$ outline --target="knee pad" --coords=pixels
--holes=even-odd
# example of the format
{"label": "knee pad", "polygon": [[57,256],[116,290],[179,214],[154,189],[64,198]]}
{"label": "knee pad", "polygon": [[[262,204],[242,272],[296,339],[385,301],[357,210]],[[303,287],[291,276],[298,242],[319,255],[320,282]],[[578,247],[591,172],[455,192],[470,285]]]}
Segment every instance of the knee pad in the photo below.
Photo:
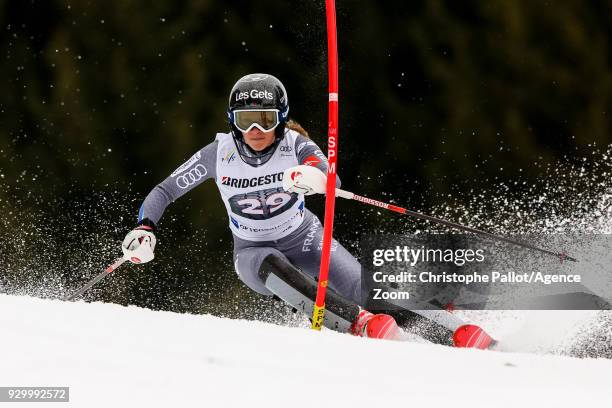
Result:
{"label": "knee pad", "polygon": [[265,287],[265,279],[262,279],[259,273],[262,263],[267,256],[274,256],[282,259],[284,256],[281,252],[274,248],[266,247],[249,247],[241,250],[235,254],[234,261],[234,267],[241,281],[252,290],[263,295],[270,296],[273,294]]}
{"label": "knee pad", "polygon": [[[305,313],[308,317],[312,316],[317,289],[317,282],[294,266],[284,257],[279,257],[272,254],[263,259],[259,272],[259,276],[266,288],[291,306]],[[325,327],[342,332],[349,332],[352,324],[359,313],[359,306],[328,288],[326,296],[326,308]]]}

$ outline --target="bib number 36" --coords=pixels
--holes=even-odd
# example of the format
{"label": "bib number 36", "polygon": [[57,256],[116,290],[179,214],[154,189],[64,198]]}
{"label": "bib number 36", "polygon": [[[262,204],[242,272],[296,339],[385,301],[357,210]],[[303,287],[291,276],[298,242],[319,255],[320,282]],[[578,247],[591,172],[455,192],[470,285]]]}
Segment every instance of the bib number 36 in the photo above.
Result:
{"label": "bib number 36", "polygon": [[284,191],[282,187],[269,189],[236,195],[228,199],[232,212],[243,217],[256,220],[268,219],[282,213],[293,206],[299,196],[295,193],[288,193]]}

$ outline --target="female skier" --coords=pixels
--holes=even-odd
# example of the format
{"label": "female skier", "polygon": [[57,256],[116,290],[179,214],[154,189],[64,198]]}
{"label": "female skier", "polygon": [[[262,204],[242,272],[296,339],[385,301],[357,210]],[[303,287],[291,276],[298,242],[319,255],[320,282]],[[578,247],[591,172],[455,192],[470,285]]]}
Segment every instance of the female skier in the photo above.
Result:
{"label": "female skier", "polygon": [[[234,241],[234,265],[239,278],[249,287],[262,295],[271,296],[276,295],[294,307],[308,312],[312,303],[321,256],[322,226],[318,218],[305,207],[304,195],[325,192],[327,158],[299,125],[288,119],[289,105],[285,87],[276,77],[266,74],[250,74],[239,79],[230,92],[228,114],[230,133],[217,133],[215,140],[201,149],[149,193],[140,208],[137,227],[127,234],[122,246],[126,258],[138,264],[153,260],[156,240],[154,233],[156,225],[169,204],[208,179],[215,180],[228,213],[229,225]],[[332,244],[329,279],[331,301],[339,311],[340,319],[331,309],[331,318],[326,318],[326,327],[372,338],[396,339],[400,332],[394,318],[386,314],[372,314],[358,307],[361,302],[361,265],[344,247],[334,240]],[[477,328],[485,338],[476,342],[465,342],[464,346],[488,345],[487,335]],[[351,303],[356,306],[347,315],[345,305]],[[284,275],[284,280],[270,278],[270,272],[276,277]]]}

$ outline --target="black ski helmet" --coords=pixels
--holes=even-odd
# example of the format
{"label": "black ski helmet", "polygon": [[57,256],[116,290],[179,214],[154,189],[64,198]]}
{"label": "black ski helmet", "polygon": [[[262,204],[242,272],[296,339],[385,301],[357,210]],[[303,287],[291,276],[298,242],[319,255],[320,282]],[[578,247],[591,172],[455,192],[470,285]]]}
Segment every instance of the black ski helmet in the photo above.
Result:
{"label": "black ski helmet", "polygon": [[[277,78],[272,75],[261,73],[254,73],[242,77],[234,85],[230,93],[227,113],[232,135],[239,154],[246,163],[255,166],[262,165],[269,160],[284,137],[286,124],[288,117],[289,107],[287,93],[284,86]],[[276,110],[278,114],[278,125],[274,128],[275,140],[272,145],[262,151],[254,151],[245,143],[242,132],[236,127],[234,113],[238,110]]]}

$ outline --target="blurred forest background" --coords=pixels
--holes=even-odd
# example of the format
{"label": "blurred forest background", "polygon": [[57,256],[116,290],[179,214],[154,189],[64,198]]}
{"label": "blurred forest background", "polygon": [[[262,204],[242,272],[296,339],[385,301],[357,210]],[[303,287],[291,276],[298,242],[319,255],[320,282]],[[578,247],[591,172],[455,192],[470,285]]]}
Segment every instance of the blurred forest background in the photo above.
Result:
{"label": "blurred forest background", "polygon": [[[327,57],[324,1],[243,1],[45,0],[0,0],[0,292],[57,297],[85,282],[120,253],[119,243],[135,223],[140,203],[151,188],[197,150],[227,130],[225,111],[229,89],[240,76],[252,72],[269,72],[282,79],[288,91],[292,115],[325,150],[327,118]],[[529,1],[525,0],[462,1],[421,0],[385,2],[337,0],[340,71],[340,100],[339,171],[346,189],[427,212],[447,208],[449,217],[483,227],[483,219],[512,220],[517,208],[507,208],[488,197],[528,197],[545,188],[538,184],[556,166],[581,167],[577,177],[559,181],[560,188],[548,191],[544,201],[555,201],[556,211],[573,211],[556,198],[569,194],[596,194],[606,183],[580,185],[580,176],[596,170],[603,162],[586,159],[610,146],[612,2],[604,0]],[[160,225],[157,259],[145,267],[128,266],[90,292],[86,298],[179,311],[208,312],[237,317],[261,301],[238,281],[231,264],[231,239],[224,208],[211,180],[170,207]],[[420,226],[354,203],[338,203],[336,237],[358,255],[359,234],[375,232],[404,232]],[[484,211],[472,218],[460,209],[475,203]],[[323,198],[309,198],[309,205],[321,216]],[[528,216],[541,217],[542,206]]]}

